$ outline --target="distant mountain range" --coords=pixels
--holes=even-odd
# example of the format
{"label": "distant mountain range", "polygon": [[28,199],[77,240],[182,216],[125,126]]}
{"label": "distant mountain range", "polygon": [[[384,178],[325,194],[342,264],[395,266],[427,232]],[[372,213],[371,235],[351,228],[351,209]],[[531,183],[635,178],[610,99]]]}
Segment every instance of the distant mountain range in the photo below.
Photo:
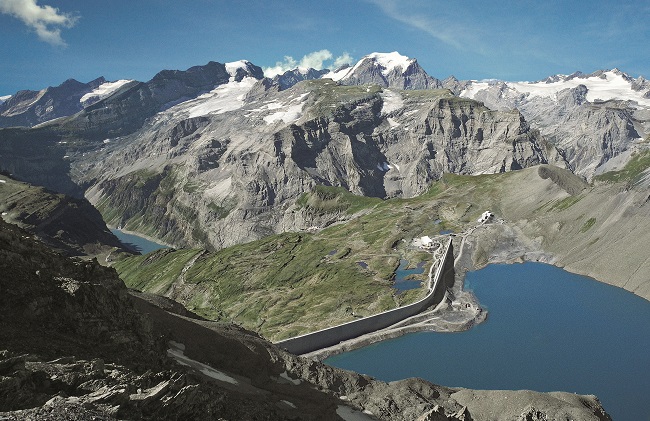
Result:
{"label": "distant mountain range", "polygon": [[176,244],[210,245],[221,247],[316,222],[287,220],[286,206],[316,184],[341,186],[354,193],[374,197],[414,197],[444,173],[477,174],[504,172],[544,163],[563,167],[588,180],[598,174],[623,167],[637,151],[647,148],[650,125],[650,83],[641,77],[634,79],[617,70],[552,76],[539,82],[460,81],[452,76],[442,81],[428,75],[416,60],[394,53],[371,53],[352,65],[334,70],[294,69],[269,80],[259,67],[245,60],[224,64],[213,62],[183,71],[162,70],[148,82],[126,81],[108,82],[101,78],[87,84],[72,81],[37,92],[22,91],[0,104],[0,126],[24,126],[0,129],[0,153],[3,168],[24,180],[69,194],[88,197],[110,223],[150,234]]}

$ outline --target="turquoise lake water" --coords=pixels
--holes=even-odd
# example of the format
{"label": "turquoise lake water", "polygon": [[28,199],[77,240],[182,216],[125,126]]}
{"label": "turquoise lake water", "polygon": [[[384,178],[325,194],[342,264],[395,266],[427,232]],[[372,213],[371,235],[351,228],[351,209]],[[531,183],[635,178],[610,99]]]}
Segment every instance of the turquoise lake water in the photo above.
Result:
{"label": "turquoise lake water", "polygon": [[168,248],[167,246],[151,241],[139,236],[133,234],[129,234],[125,233],[118,229],[111,229],[111,231],[123,244],[132,249],[136,250],[142,254],[146,254],[159,249],[164,248]]}
{"label": "turquoise lake water", "polygon": [[488,313],[487,321],[465,332],[453,333],[421,332],[407,335],[329,358],[327,364],[364,373],[385,381],[390,381],[412,377],[420,377],[441,385],[483,389],[526,389],[542,391],[562,391],[597,395],[605,408],[615,421],[650,421],[650,302],[624,290],[541,263],[525,263],[510,265],[491,265],[479,271],[468,273],[465,288],[473,291]]}

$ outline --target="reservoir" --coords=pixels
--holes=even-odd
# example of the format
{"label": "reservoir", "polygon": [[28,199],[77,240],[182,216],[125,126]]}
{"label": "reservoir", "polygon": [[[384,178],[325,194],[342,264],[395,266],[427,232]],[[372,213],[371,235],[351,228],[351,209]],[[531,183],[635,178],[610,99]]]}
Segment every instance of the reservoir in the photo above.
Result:
{"label": "reservoir", "polygon": [[650,420],[650,302],[622,289],[610,286],[550,265],[529,262],[510,265],[491,265],[481,270],[467,274],[465,288],[473,291],[488,313],[487,321],[465,332],[452,333],[420,332],[385,341],[329,358],[325,362],[330,365],[364,373],[385,381],[419,377],[440,385],[478,389],[527,389],[541,391],[562,391],[597,395],[605,408],[615,421]]}
{"label": "reservoir", "polygon": [[134,249],[142,254],[146,254],[159,249],[164,248],[168,248],[167,246],[149,240],[144,238],[137,235],[131,234],[126,233],[118,229],[111,229],[111,231],[123,244],[129,248]]}

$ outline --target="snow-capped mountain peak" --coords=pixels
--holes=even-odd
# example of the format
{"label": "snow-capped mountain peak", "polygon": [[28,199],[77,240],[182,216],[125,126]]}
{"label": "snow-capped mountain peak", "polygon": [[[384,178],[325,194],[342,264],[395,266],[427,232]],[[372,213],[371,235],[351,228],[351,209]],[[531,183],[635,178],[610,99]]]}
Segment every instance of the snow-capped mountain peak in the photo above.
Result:
{"label": "snow-capped mountain peak", "polygon": [[374,52],[363,57],[353,66],[344,66],[329,73],[324,75],[323,78],[330,78],[337,81],[352,77],[356,72],[364,67],[378,68],[383,75],[386,76],[393,71],[398,68],[404,73],[410,65],[417,61],[402,55],[398,52],[384,53]]}
{"label": "snow-capped mountain peak", "polygon": [[343,67],[322,76],[347,85],[376,84],[383,86],[405,89],[421,89],[440,88],[442,85],[440,81],[428,75],[419,65],[415,59],[404,56],[397,52],[385,53],[374,52],[365,56],[354,65],[350,67]]}
{"label": "snow-capped mountain peak", "polygon": [[11,95],[8,95],[4,96],[0,96],[0,104],[4,103],[6,101],[10,98],[11,98]]}
{"label": "snow-capped mountain peak", "polygon": [[239,60],[237,61],[225,63],[225,67],[227,72],[233,79],[240,79],[247,76],[252,76],[258,73],[258,68],[248,60]]}
{"label": "snow-capped mountain peak", "polygon": [[373,60],[379,65],[385,69],[381,72],[386,75],[395,69],[400,68],[404,73],[410,65],[416,61],[416,60],[402,55],[397,52],[385,53],[379,53],[375,52],[368,55],[364,58],[367,59]]}

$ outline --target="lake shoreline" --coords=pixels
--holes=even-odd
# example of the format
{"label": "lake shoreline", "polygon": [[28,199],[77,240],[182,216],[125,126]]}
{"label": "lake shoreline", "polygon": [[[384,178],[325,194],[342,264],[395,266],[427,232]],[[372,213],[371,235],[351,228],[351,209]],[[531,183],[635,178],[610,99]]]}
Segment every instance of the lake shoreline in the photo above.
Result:
{"label": "lake shoreline", "polygon": [[150,242],[162,245],[168,248],[177,249],[177,246],[167,243],[162,240],[152,237],[142,233],[128,230],[110,225],[106,225],[112,233],[115,230],[122,232],[122,233],[135,236],[140,237]]}

